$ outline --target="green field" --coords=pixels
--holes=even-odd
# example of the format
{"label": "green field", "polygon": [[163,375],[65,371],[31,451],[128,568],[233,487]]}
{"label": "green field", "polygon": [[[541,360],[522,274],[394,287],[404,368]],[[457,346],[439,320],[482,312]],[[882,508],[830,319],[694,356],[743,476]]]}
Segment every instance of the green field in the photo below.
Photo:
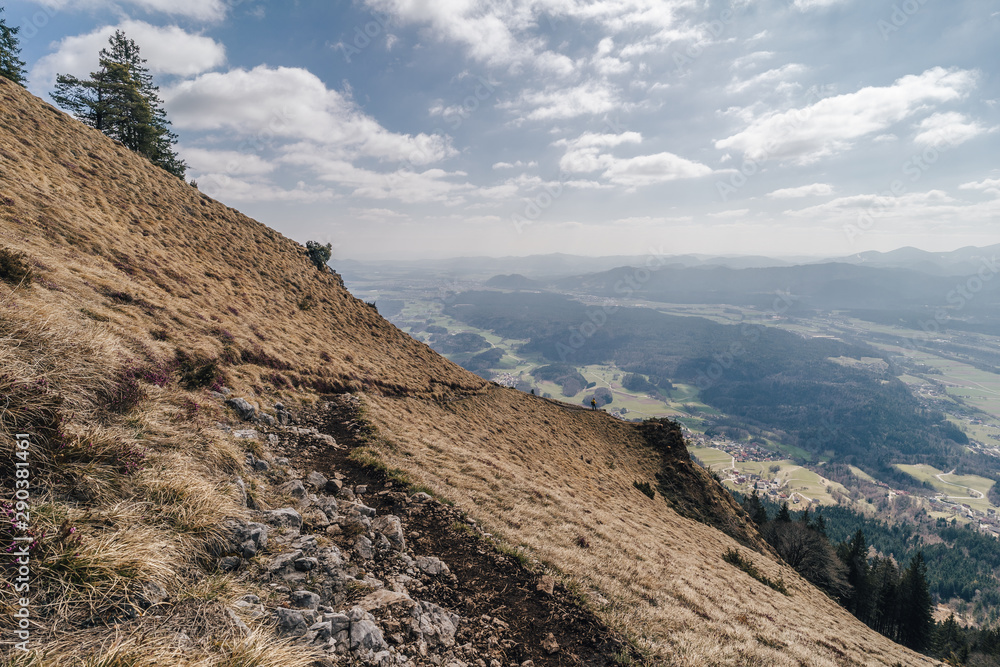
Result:
{"label": "green field", "polygon": [[[821,504],[834,505],[836,502],[831,492],[837,490],[846,495],[846,490],[841,484],[828,480],[817,473],[801,466],[790,460],[756,462],[735,462],[736,469],[745,474],[753,474],[767,480],[779,479],[782,483],[781,492],[789,495],[796,492]],[[718,472],[731,469],[734,465],[732,456],[723,451],[708,447],[689,446],[690,454],[712,470]],[[749,488],[734,487],[739,491],[748,492]],[[778,472],[770,472],[773,466],[778,466]]]}
{"label": "green field", "polygon": [[946,496],[950,502],[966,504],[975,509],[984,511],[994,506],[985,498],[995,482],[989,479],[973,475],[960,476],[946,473],[926,464],[917,464],[913,465],[897,464],[896,467],[919,481],[929,483],[937,490]]}

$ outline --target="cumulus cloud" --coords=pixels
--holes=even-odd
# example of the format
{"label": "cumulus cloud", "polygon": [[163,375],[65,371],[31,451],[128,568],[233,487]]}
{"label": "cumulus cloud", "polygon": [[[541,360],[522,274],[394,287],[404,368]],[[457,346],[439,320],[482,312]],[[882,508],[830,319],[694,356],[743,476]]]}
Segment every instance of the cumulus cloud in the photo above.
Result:
{"label": "cumulus cloud", "polygon": [[772,87],[776,85],[787,81],[804,73],[809,69],[805,66],[800,64],[792,63],[781,67],[769,70],[749,78],[740,80],[736,79],[727,86],[727,92],[732,93],[739,93],[749,89],[764,85]]}
{"label": "cumulus cloud", "polygon": [[976,85],[977,73],[969,70],[949,70],[937,67],[919,74],[902,77],[889,86],[863,88],[857,92],[825,98],[805,108],[766,113],[753,120],[745,130],[714,143],[717,149],[736,150],[753,159],[771,158],[788,159],[803,164],[849,149],[857,138],[883,131],[932,104],[963,99]]}
{"label": "cumulus cloud", "polygon": [[201,173],[224,173],[232,175],[261,175],[270,173],[275,170],[275,165],[263,159],[260,155],[229,150],[212,150],[187,146],[181,146],[179,150],[180,157],[194,170]]}
{"label": "cumulus cloud", "polygon": [[633,131],[617,134],[605,134],[585,133],[575,139],[557,141],[554,145],[566,147],[566,151],[559,164],[563,171],[573,173],[586,173],[601,171],[601,177],[613,184],[632,189],[642,186],[685,178],[694,178],[711,174],[713,170],[705,165],[688,160],[669,152],[623,158],[612,155],[608,150],[624,144],[641,144],[642,135]]}
{"label": "cumulus cloud", "polygon": [[594,80],[569,88],[550,87],[544,90],[524,90],[515,100],[499,103],[497,107],[517,114],[521,120],[555,120],[575,118],[581,116],[607,113],[620,107],[621,103],[616,90],[603,81]]}
{"label": "cumulus cloud", "polygon": [[410,135],[390,132],[369,116],[360,111],[351,99],[335,90],[329,90],[319,78],[306,69],[259,66],[251,70],[237,69],[222,73],[208,73],[165,90],[163,94],[174,125],[181,129],[218,131],[227,130],[247,138],[253,144],[265,143],[277,139],[304,140],[324,146],[325,150],[341,159],[364,157],[426,165],[456,154],[447,137],[427,134]]}
{"label": "cumulus cloud", "polygon": [[825,196],[833,193],[833,188],[830,184],[818,183],[814,184],[776,190],[769,193],[766,196],[773,199],[782,199],[799,198],[813,196]]}
{"label": "cumulus cloud", "polygon": [[980,182],[973,182],[965,183],[959,186],[959,189],[979,191],[996,196],[1000,196],[1000,179],[986,179]]}
{"label": "cumulus cloud", "polygon": [[913,138],[916,143],[927,146],[955,146],[965,142],[987,131],[984,127],[975,121],[971,121],[963,114],[956,112],[946,112],[942,113],[936,113],[922,120],[918,126],[919,133]]}
{"label": "cumulus cloud", "polygon": [[137,43],[151,73],[184,76],[196,75],[215,68],[225,63],[226,58],[224,46],[210,38],[187,32],[177,26],[154,26],[146,22],[129,20],[114,26],[105,26],[87,34],[67,37],[56,43],[54,52],[40,58],[30,71],[30,81],[47,89],[54,87],[57,74],[69,74],[83,78],[98,67],[100,50],[108,46],[108,40],[118,29]]}
{"label": "cumulus cloud", "polygon": [[523,161],[519,160],[513,163],[505,162],[497,162],[492,165],[492,169],[497,170],[502,169],[525,168],[530,168],[537,167],[538,165],[537,161]]}

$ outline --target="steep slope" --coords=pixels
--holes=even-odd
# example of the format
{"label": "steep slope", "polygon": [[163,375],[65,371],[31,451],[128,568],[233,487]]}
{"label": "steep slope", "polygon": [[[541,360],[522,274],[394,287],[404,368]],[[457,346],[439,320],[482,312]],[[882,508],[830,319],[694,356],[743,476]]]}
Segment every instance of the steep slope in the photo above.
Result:
{"label": "steep slope", "polygon": [[[452,501],[495,535],[565,578],[602,619],[634,640],[655,664],[798,665],[927,664],[931,662],[874,634],[768,554],[724,491],[690,461],[668,425],[640,427],[487,384],[401,333],[345,291],[336,276],[313,268],[301,246],[189,187],[0,78],[0,249],[13,267],[23,262],[35,275],[30,285],[6,274],[0,301],[0,390],[8,400],[0,416],[0,486],[11,496],[14,433],[31,432],[37,539],[36,638],[63,647],[95,634],[99,611],[154,584],[175,592],[180,602],[171,613],[193,624],[225,623],[225,615],[203,611],[243,590],[234,578],[211,573],[211,546],[225,517],[247,518],[236,483],[237,475],[260,505],[281,500],[269,477],[248,467],[246,453],[267,457],[266,444],[232,439],[216,423],[234,420],[207,391],[224,385],[252,401],[307,406],[321,394],[360,393],[371,453]],[[259,631],[238,641],[220,628],[195,664],[308,665],[308,658]],[[738,548],[770,578],[785,580],[788,596],[767,588],[721,559],[727,549]],[[139,625],[125,625],[114,641],[153,644]],[[5,590],[1,626],[8,631],[16,602]],[[651,482],[661,491],[650,500],[633,483]],[[247,642],[259,648],[252,661],[243,656]],[[0,538],[11,539],[10,526],[2,526]]]}

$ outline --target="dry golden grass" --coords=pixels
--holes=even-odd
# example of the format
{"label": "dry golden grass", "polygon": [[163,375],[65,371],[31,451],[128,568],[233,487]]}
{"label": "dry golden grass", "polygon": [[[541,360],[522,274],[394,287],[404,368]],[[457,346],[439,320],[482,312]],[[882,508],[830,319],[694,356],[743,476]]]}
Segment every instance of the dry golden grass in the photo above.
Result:
{"label": "dry golden grass", "polygon": [[[265,404],[278,398],[291,405],[316,399],[313,390],[348,390],[366,393],[370,418],[384,437],[374,445],[385,461],[453,500],[511,545],[523,549],[581,589],[599,614],[646,649],[657,665],[798,665],[925,664],[931,662],[882,639],[767,555],[744,552],[768,578],[784,580],[792,595],[777,594],[721,559],[734,540],[705,525],[680,517],[659,498],[651,500],[632,486],[634,481],[652,481],[660,463],[633,428],[608,417],[493,388],[397,330],[344,290],[335,276],[316,271],[301,246],[195,190],[0,78],[0,246],[25,254],[33,266],[33,284],[16,287],[0,282],[0,393],[9,398],[0,410],[0,449],[8,457],[14,432],[29,430],[38,436],[33,456],[52,492],[34,499],[35,529],[49,531],[37,581],[46,614],[38,619],[36,665],[305,665],[309,656],[280,642],[264,627],[245,637],[228,627],[219,606],[239,592],[239,582],[199,577],[199,560],[223,517],[240,514],[232,485],[238,473],[265,498],[271,491],[244,468],[244,447],[212,427],[224,415],[200,389],[179,387],[171,363],[187,360],[181,370],[218,373],[237,394]],[[172,625],[157,626],[148,616],[117,630],[72,630],[74,620],[134,596],[143,579],[159,582],[178,600],[173,611],[192,627],[211,628],[214,640],[183,647]],[[163,386],[135,381],[136,368],[168,370],[174,380]],[[0,629],[9,625],[10,595],[0,593]],[[127,466],[128,457],[142,450],[141,465]],[[59,532],[67,524],[78,529],[71,537]]]}
{"label": "dry golden grass", "polygon": [[[578,583],[597,613],[644,648],[657,665],[822,665],[935,664],[932,660],[903,649],[863,625],[788,568],[741,546],[719,531],[676,514],[658,494],[653,501],[633,486],[634,481],[652,481],[660,466],[659,455],[644,444],[635,427],[598,413],[570,409],[514,391],[496,388],[488,393],[442,403],[413,398],[366,396],[368,417],[380,427],[380,443],[374,446],[388,465],[405,469],[414,480],[455,501],[494,534]],[[721,558],[729,548],[737,548],[772,580],[783,579],[791,595],[785,596],[761,584]]]}

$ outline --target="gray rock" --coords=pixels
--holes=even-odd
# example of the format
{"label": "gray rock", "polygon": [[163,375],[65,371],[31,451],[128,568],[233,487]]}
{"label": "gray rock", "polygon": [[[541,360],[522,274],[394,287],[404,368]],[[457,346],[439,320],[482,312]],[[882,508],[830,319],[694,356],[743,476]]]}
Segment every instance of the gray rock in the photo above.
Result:
{"label": "gray rock", "polygon": [[258,435],[257,431],[252,429],[241,429],[232,431],[232,435],[237,439],[241,439],[256,440]]}
{"label": "gray rock", "polygon": [[283,426],[287,426],[291,420],[291,416],[289,412],[281,410],[276,412],[278,423]]}
{"label": "gray rock", "polygon": [[338,613],[333,614],[328,614],[324,615],[323,620],[331,624],[331,631],[334,636],[341,631],[349,630],[351,622],[350,618],[346,614]]}
{"label": "gray rock", "polygon": [[416,502],[423,503],[431,500],[432,496],[424,492],[417,492],[410,497]]}
{"label": "gray rock", "polygon": [[303,553],[300,549],[295,551],[280,554],[272,559],[268,566],[268,570],[271,574],[279,576],[283,573],[294,569],[294,563],[299,559],[303,557]]}
{"label": "gray rock", "polygon": [[305,617],[301,611],[278,607],[276,611],[279,633],[284,636],[302,636],[306,634],[309,626],[306,622]]}
{"label": "gray rock", "polygon": [[234,409],[242,420],[248,422],[253,420],[256,412],[256,408],[243,398],[230,398],[225,401],[226,405]]}
{"label": "gray rock", "polygon": [[240,566],[241,558],[234,556],[228,556],[219,560],[218,566],[220,571],[225,572],[231,572],[236,570]]}
{"label": "gray rock", "polygon": [[312,507],[302,513],[303,521],[313,529],[322,529],[330,524],[330,520],[326,513],[319,507]]}
{"label": "gray rock", "polygon": [[326,495],[317,497],[316,506],[324,512],[331,521],[336,518],[339,510],[339,505],[336,499]]}
{"label": "gray rock", "polygon": [[320,598],[318,594],[303,590],[299,590],[291,593],[290,598],[290,603],[297,608],[315,610],[319,608]]}
{"label": "gray rock", "polygon": [[276,402],[273,407],[277,411],[282,411],[286,408],[285,407],[282,402]]}
{"label": "gray rock", "polygon": [[324,621],[319,621],[308,628],[309,633],[315,633],[315,641],[325,641],[333,635],[332,626],[330,622]]}
{"label": "gray rock", "polygon": [[241,477],[237,476],[235,481],[235,485],[237,490],[239,504],[244,507],[247,506],[247,494],[245,482],[243,481]]}
{"label": "gray rock", "polygon": [[452,647],[455,643],[455,634],[460,621],[460,617],[435,604],[428,602],[420,602],[411,610],[411,615],[416,621],[416,629],[423,640],[432,646],[438,644],[447,647]]}
{"label": "gray rock", "polygon": [[292,480],[280,486],[279,491],[284,494],[300,500],[306,497],[308,493],[302,481],[300,480]]}
{"label": "gray rock", "polygon": [[319,567],[319,559],[311,557],[307,557],[305,558],[300,558],[294,561],[294,566],[296,570],[303,572],[309,572]]}
{"label": "gray rock", "polygon": [[367,493],[367,485],[357,485],[355,488],[355,494],[358,495],[362,495]]}
{"label": "gray rock", "polygon": [[274,417],[268,414],[264,413],[260,413],[257,417],[258,421],[272,427],[275,425],[276,421]]}
{"label": "gray rock", "polygon": [[337,494],[337,496],[352,501],[355,499],[354,491],[349,487],[343,487]]}
{"label": "gray rock", "polygon": [[292,528],[299,529],[302,525],[302,517],[297,511],[291,508],[281,508],[264,512],[264,519],[269,525],[281,528]]}
{"label": "gray rock", "polygon": [[379,627],[374,622],[367,620],[361,620],[352,623],[350,629],[350,646],[351,650],[372,650],[379,651],[386,650],[388,646]]}
{"label": "gray rock", "polygon": [[442,574],[451,574],[448,566],[442,561],[435,557],[420,556],[416,560],[416,567],[428,575],[435,576]]}
{"label": "gray rock", "polygon": [[267,438],[269,443],[274,445],[278,444],[279,440],[278,436],[276,434],[272,433],[267,435]]}
{"label": "gray rock", "polygon": [[406,544],[404,532],[401,521],[397,516],[391,515],[384,515],[374,520],[372,524],[372,530],[386,538],[394,550],[400,551],[405,550]]}
{"label": "gray rock", "polygon": [[542,647],[545,652],[550,655],[556,653],[561,649],[553,633],[549,633],[546,638],[542,642]]}
{"label": "gray rock", "polygon": [[323,474],[317,471],[309,472],[305,482],[318,491],[324,490],[328,480]]}
{"label": "gray rock", "polygon": [[254,458],[252,464],[253,469],[256,471],[266,471],[270,470],[271,466],[265,459]]}
{"label": "gray rock", "polygon": [[335,479],[329,479],[324,487],[324,491],[327,493],[336,495],[340,492],[343,487],[342,481]]}
{"label": "gray rock", "polygon": [[354,547],[355,551],[362,560],[367,561],[371,560],[374,557],[372,541],[367,537],[362,535],[357,537]]}

